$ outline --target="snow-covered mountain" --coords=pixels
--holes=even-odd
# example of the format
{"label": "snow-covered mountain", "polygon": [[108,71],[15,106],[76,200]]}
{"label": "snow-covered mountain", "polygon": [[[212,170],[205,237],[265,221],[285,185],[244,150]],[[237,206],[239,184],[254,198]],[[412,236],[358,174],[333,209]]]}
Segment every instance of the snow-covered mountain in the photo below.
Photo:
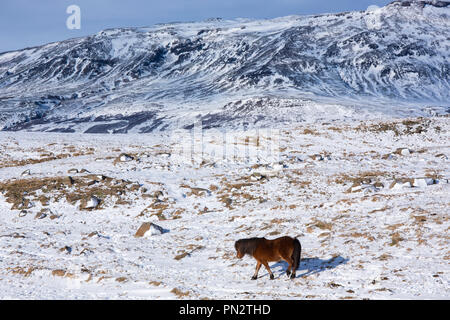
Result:
{"label": "snow-covered mountain", "polygon": [[291,16],[269,20],[230,20],[213,19],[203,22],[162,24],[146,28],[123,28],[106,30],[94,35],[0,54],[0,127],[4,130],[27,130],[77,132],[148,132],[173,128],[188,128],[199,118],[207,128],[229,125],[263,125],[316,118],[322,115],[346,116],[368,112],[422,112],[421,106],[440,106],[448,110],[450,97],[450,1],[396,1],[386,6],[363,11],[309,16]]}

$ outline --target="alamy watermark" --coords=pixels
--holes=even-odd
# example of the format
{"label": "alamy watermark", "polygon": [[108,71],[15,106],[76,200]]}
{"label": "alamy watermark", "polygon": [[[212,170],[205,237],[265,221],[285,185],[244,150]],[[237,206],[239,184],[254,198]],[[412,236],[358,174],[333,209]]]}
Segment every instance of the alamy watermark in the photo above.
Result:
{"label": "alamy watermark", "polygon": [[80,29],[81,29],[81,10],[79,6],[77,5],[71,5],[67,7],[66,12],[69,16],[66,21],[66,26],[69,30]]}
{"label": "alamy watermark", "polygon": [[208,161],[211,162],[234,163],[261,163],[278,162],[280,159],[280,130],[272,128],[231,130],[230,131],[211,128],[204,131],[202,120],[198,120],[190,130],[174,130],[169,137],[171,148],[171,156],[176,159],[177,158],[181,161],[196,164]]}

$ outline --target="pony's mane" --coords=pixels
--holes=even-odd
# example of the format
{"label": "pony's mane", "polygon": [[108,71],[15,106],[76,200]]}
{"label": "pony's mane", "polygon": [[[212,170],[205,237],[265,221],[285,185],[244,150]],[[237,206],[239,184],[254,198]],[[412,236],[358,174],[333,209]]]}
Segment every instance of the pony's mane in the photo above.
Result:
{"label": "pony's mane", "polygon": [[258,244],[263,238],[259,238],[255,237],[254,238],[242,239],[238,240],[235,244],[236,249],[237,249],[244,254],[247,254],[252,255]]}

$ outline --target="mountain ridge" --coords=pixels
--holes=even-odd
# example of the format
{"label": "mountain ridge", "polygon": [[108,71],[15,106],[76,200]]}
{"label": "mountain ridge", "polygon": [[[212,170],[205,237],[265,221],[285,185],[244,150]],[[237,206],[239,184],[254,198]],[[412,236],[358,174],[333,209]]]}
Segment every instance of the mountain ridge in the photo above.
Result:
{"label": "mountain ridge", "polygon": [[[93,35],[0,54],[0,126],[5,130],[23,130],[81,132],[147,132],[188,127],[199,119],[207,122],[214,118],[213,127],[244,125],[269,125],[291,120],[302,121],[309,117],[304,112],[304,106],[340,105],[342,113],[347,113],[350,105],[380,104],[379,112],[397,114],[402,110],[389,110],[389,105],[410,106],[439,105],[443,111],[448,106],[450,87],[449,39],[450,15],[449,1],[395,1],[384,7],[362,11],[304,16],[292,16],[263,20],[238,19],[234,20],[214,20],[190,23],[161,24],[150,27],[108,29]],[[287,115],[277,119],[277,104],[285,106]],[[248,103],[244,112],[238,101]]]}

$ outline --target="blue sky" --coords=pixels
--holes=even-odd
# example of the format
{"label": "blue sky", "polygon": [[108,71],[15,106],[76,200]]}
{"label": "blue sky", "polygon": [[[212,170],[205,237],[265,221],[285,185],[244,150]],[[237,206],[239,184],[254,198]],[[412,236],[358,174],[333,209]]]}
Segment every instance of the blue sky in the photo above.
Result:
{"label": "blue sky", "polygon": [[[181,21],[200,21],[208,18],[219,17],[226,19],[237,18],[247,18],[264,19],[296,14],[310,14],[359,10],[364,10],[370,5],[383,6],[391,1],[371,0],[276,0],[271,1],[261,0],[171,0],[159,1],[145,0],[0,0],[0,52],[14,50],[60,40],[92,34],[104,29],[115,27],[148,26],[158,23]],[[69,30],[66,26],[66,21],[69,16],[66,12],[66,8],[73,3],[81,8],[81,30]]]}

